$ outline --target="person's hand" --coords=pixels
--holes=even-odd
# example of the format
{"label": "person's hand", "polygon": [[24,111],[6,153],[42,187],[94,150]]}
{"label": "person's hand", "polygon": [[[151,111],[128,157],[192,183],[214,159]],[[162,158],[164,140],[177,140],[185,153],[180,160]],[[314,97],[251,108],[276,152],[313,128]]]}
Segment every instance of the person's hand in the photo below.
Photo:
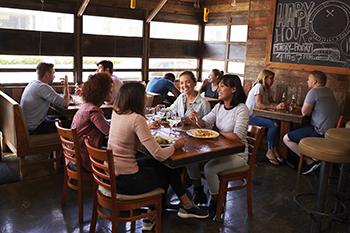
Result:
{"label": "person's hand", "polygon": [[185,144],[186,140],[183,138],[179,138],[181,139],[176,140],[174,144],[175,151],[177,149],[178,149],[182,148]]}
{"label": "person's hand", "polygon": [[148,125],[150,129],[157,129],[161,126],[162,122],[159,120],[155,120],[157,121],[154,121],[149,124]]}
{"label": "person's hand", "polygon": [[283,109],[287,108],[286,107],[285,103],[279,103],[276,107],[277,110]]}
{"label": "person's hand", "polygon": [[192,124],[192,121],[187,117],[183,117],[182,119],[181,117],[181,122],[185,124]]}
{"label": "person's hand", "polygon": [[188,117],[191,122],[196,122],[196,119],[198,119],[198,113],[192,108],[190,109],[191,111],[189,115],[189,117]]}
{"label": "person's hand", "polygon": [[209,80],[210,79],[204,79],[203,82],[203,86],[207,84]]}
{"label": "person's hand", "polygon": [[68,87],[68,77],[66,74],[64,78],[60,78],[60,79],[61,84],[65,84],[63,85]]}
{"label": "person's hand", "polygon": [[77,86],[75,89],[75,95],[80,95],[82,90],[81,88]]}

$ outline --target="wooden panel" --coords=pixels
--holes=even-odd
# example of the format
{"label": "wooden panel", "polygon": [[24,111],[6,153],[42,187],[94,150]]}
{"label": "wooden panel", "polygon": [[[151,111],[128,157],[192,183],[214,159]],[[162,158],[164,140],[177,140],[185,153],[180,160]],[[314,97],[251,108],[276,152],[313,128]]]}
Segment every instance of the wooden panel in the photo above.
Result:
{"label": "wooden panel", "polygon": [[212,44],[206,43],[204,44],[204,48],[203,57],[206,58],[212,58],[221,59],[225,59],[225,55],[226,45],[224,44]]}
{"label": "wooden panel", "polygon": [[255,11],[270,10],[271,6],[271,1],[269,0],[265,0],[260,1],[251,1],[250,11]]}
{"label": "wooden panel", "polygon": [[256,17],[254,18],[250,18],[249,21],[249,26],[255,27],[259,26],[264,27],[268,27],[269,25],[269,18],[267,17]]}
{"label": "wooden panel", "polygon": [[253,39],[266,39],[268,34],[268,28],[266,27],[249,27],[248,32],[248,38]]}
{"label": "wooden panel", "polygon": [[[0,50],[2,54],[34,55],[38,55],[40,46],[40,32],[32,31],[13,30],[5,29],[0,29]],[[42,32],[41,55],[54,55],[69,56],[73,56],[74,52],[74,35],[66,33],[56,33]]]}
{"label": "wooden panel", "polygon": [[[249,10],[249,3],[248,1],[241,3],[238,2],[238,0],[236,4],[233,8],[230,4],[220,5],[221,4],[209,5],[208,3],[208,7],[210,10],[210,12],[214,13],[218,13],[225,14],[223,13],[241,12],[248,12]],[[209,12],[209,16],[210,18],[210,14]]]}
{"label": "wooden panel", "polygon": [[143,42],[142,38],[119,37],[109,36],[86,35],[82,35],[82,50],[83,56],[104,56],[119,57],[117,56],[126,57],[141,57],[142,55]]}
{"label": "wooden panel", "polygon": [[198,15],[188,15],[180,14],[176,12],[175,14],[171,14],[162,12],[159,12],[155,17],[153,20],[153,21],[172,22],[180,23],[195,24],[199,24],[202,22],[202,18],[201,15],[197,14]]}
{"label": "wooden panel", "polygon": [[33,10],[41,11],[43,6],[43,10],[46,11],[55,12],[68,13],[72,13],[76,12],[76,9],[77,3],[73,1],[69,2],[65,1],[66,2],[60,1],[42,1],[44,2],[42,5],[42,2],[38,0],[18,0],[14,1],[4,0],[0,0],[0,6],[3,7],[17,8]]}
{"label": "wooden panel", "polygon": [[252,55],[252,54],[256,55],[261,54],[265,54],[266,50],[266,40],[260,39],[250,39],[252,40],[248,40],[247,45],[247,56],[248,54]]}
{"label": "wooden panel", "polygon": [[245,59],[246,47],[247,46],[243,45],[230,44],[229,47],[229,59],[242,60],[244,61]]}
{"label": "wooden panel", "polygon": [[195,58],[199,56],[199,42],[197,41],[188,41],[176,40],[154,39],[150,39],[150,57],[153,58],[159,57],[160,58],[184,58],[188,57]]}

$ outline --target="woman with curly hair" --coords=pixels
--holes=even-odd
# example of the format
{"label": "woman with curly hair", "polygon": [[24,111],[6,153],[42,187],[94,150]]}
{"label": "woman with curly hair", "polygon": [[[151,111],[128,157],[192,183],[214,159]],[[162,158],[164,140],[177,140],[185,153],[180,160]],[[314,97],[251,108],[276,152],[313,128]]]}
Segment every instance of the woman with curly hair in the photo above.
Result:
{"label": "woman with curly hair", "polygon": [[105,101],[109,101],[115,84],[109,73],[105,72],[101,72],[89,76],[88,80],[83,84],[82,89],[81,96],[83,100],[83,103],[80,108],[74,116],[71,128],[76,128],[79,140],[80,151],[82,164],[84,169],[91,172],[90,162],[87,150],[85,144],[83,140],[83,135],[89,135],[91,139],[91,144],[96,148],[101,148],[105,139],[108,137],[110,127],[105,117],[103,111],[99,108]]}

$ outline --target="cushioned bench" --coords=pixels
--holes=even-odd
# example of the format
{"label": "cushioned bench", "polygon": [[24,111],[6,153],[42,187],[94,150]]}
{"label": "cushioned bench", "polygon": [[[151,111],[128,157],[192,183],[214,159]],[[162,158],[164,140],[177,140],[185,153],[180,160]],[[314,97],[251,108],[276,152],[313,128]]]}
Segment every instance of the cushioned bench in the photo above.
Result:
{"label": "cushioned bench", "polygon": [[[61,144],[58,133],[54,133],[39,135],[30,135],[27,127],[23,111],[20,105],[14,100],[2,91],[0,91],[0,107],[1,111],[0,116],[0,130],[2,133],[4,145],[7,145],[10,150],[17,155],[19,159],[20,169],[20,174],[22,179],[26,174],[26,167],[46,163],[53,163],[56,170],[59,165],[59,152],[61,149]],[[48,153],[53,151],[53,158],[39,161],[27,162],[25,160],[25,156],[33,155],[43,153]]]}

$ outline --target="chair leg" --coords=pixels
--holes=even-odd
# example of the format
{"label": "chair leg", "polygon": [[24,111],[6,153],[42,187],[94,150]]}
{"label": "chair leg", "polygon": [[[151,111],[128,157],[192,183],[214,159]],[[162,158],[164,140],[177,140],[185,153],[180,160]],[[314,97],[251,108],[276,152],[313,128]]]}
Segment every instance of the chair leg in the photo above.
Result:
{"label": "chair leg", "polygon": [[248,181],[247,188],[246,193],[247,191],[247,199],[248,213],[252,213],[252,205],[251,190],[251,181]]}
{"label": "chair leg", "polygon": [[217,200],[216,216],[215,220],[219,222],[220,220],[221,222],[221,216],[222,212],[223,204],[226,194],[227,182],[221,178],[220,179],[220,183],[219,192]]}
{"label": "chair leg", "polygon": [[55,159],[54,166],[55,171],[57,172],[59,167],[59,163],[60,157],[59,159],[60,152],[58,151],[53,151],[53,158]]}
{"label": "chair leg", "polygon": [[25,157],[23,156],[22,156],[20,157],[19,158],[20,171],[21,179],[23,179],[26,175],[25,161]]}
{"label": "chair leg", "polygon": [[157,202],[156,208],[157,210],[157,215],[155,221],[156,221],[155,224],[155,233],[161,233],[161,228],[162,212],[162,195],[159,195]]}
{"label": "chair leg", "polygon": [[83,187],[82,180],[79,180],[78,183],[78,200],[79,216],[79,223],[82,223],[83,221]]}
{"label": "chair leg", "polygon": [[[97,219],[97,196],[96,192],[97,190],[97,186],[94,181],[93,186],[94,186],[93,191],[93,204],[92,215],[91,220],[90,229],[89,233],[94,233],[95,231]],[[112,231],[113,229],[113,220],[112,222]]]}
{"label": "chair leg", "polygon": [[301,152],[300,156],[298,168],[298,174],[302,173],[301,172],[301,169],[303,161],[303,158],[304,156]]}
{"label": "chair leg", "polygon": [[68,176],[66,171],[66,167],[64,170],[64,179],[63,190],[62,195],[61,206],[66,206],[67,197],[68,193],[68,183],[67,185],[68,180]]}

